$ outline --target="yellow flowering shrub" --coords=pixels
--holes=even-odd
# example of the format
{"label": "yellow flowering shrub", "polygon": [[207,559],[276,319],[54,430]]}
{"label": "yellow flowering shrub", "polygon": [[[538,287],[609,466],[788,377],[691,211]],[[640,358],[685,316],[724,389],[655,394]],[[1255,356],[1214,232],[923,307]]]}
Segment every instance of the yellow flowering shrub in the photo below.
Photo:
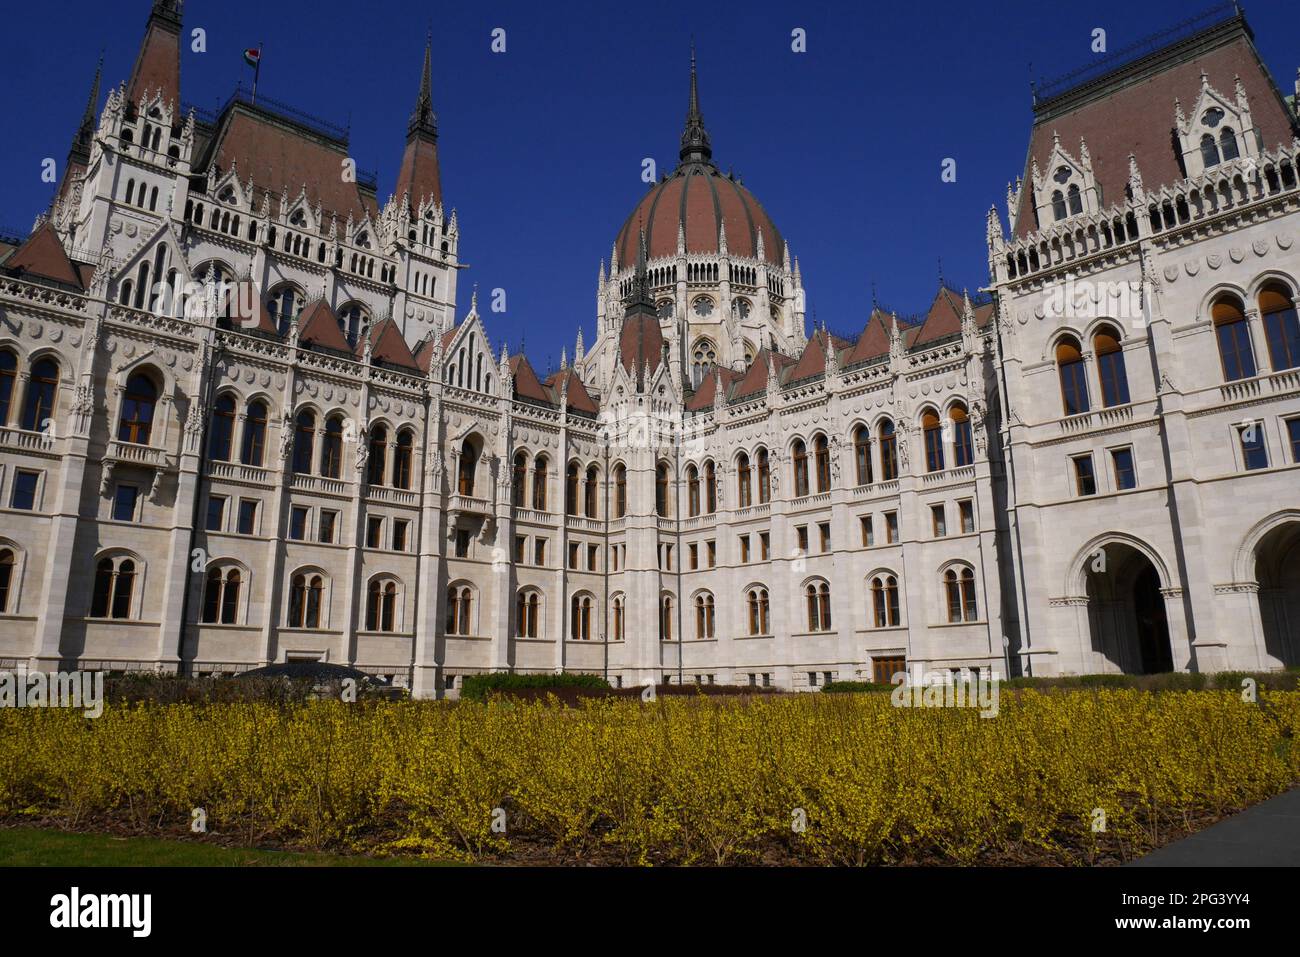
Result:
{"label": "yellow flowering shrub", "polygon": [[259,704],[255,703],[114,706],[92,721],[74,710],[0,710],[0,820],[51,816],[76,824],[108,819],[140,829],[186,827],[195,808],[205,809],[208,830],[240,839],[469,860],[505,858],[529,848],[567,859],[719,864],[773,861],[850,864],[905,862],[975,863],[1026,859],[1087,863],[1100,852],[1127,855],[1158,844],[1176,828],[1272,796],[1300,780],[1300,692],[1263,692],[1257,704],[1227,692],[1093,691],[1003,693],[999,716],[986,720],[970,709],[898,709],[882,694],[796,695],[738,699],[591,700],[573,709],[542,701]]}

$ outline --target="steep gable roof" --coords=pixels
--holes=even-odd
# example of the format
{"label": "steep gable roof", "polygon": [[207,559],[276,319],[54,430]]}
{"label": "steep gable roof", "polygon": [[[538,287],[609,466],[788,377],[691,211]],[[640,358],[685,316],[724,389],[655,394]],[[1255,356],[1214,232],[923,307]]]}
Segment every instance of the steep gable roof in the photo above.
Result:
{"label": "steep gable roof", "polygon": [[732,392],[732,398],[736,399],[766,391],[768,361],[770,356],[776,367],[779,382],[784,380],[783,372],[789,367],[795,364],[796,360],[777,352],[762,347]]}
{"label": "steep gable roof", "polygon": [[638,313],[625,318],[620,335],[620,355],[623,367],[635,375],[640,376],[648,360],[650,371],[657,369],[661,362],[664,342],[658,318],[654,316]]}
{"label": "steep gable roof", "polygon": [[567,384],[567,400],[569,408],[595,415],[598,411],[598,407],[585,386],[580,376],[571,368],[565,368],[549,376],[544,384],[552,390],[554,402],[558,404],[562,388]]}
{"label": "steep gable roof", "polygon": [[687,410],[694,411],[709,408],[713,405],[717,387],[716,375],[721,378],[724,397],[732,385],[741,378],[741,374],[725,368],[710,369],[697,390],[691,395],[686,404]]}
{"label": "steep gable roof", "polygon": [[793,381],[824,374],[826,370],[828,350],[835,350],[837,355],[840,350],[850,348],[852,344],[846,342],[822,329],[816,331],[806,344],[803,352],[787,376],[785,381]]}
{"label": "steep gable roof", "polygon": [[299,317],[299,342],[303,344],[311,342],[329,349],[349,354],[353,353],[341,329],[336,315],[324,299],[318,299],[306,306]]}
{"label": "steep gable roof", "polygon": [[961,317],[964,306],[962,296],[944,285],[941,285],[928,311],[925,319],[913,340],[917,343],[929,342],[961,331]]}
{"label": "steep gable roof", "polygon": [[47,221],[39,226],[26,241],[20,246],[4,261],[3,268],[14,275],[29,275],[54,282],[81,291],[85,289],[82,273],[69,258],[53,226]]}
{"label": "steep gable roof", "polygon": [[[411,352],[394,319],[386,318],[378,323],[369,330],[369,339],[371,343],[372,359],[405,369],[427,371],[427,365],[422,369]],[[358,352],[364,354],[364,340],[358,343]]]}
{"label": "steep gable roof", "polygon": [[890,345],[890,334],[887,324],[888,318],[882,310],[875,308],[872,312],[860,336],[844,360],[846,366],[869,360],[889,353]]}
{"label": "steep gable roof", "polygon": [[515,394],[522,397],[550,404],[552,400],[549,394],[542,385],[526,356],[521,353],[511,357],[508,362],[512,375]]}

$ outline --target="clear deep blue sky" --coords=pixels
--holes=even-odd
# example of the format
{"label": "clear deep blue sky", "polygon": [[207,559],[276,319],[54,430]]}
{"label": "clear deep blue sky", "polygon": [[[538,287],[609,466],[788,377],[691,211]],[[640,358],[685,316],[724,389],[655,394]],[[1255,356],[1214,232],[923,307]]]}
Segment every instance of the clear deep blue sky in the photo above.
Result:
{"label": "clear deep blue sky", "polygon": [[[823,5],[765,0],[722,6],[690,2],[554,4],[301,0],[186,0],[185,25],[207,30],[207,52],[182,54],[183,98],[211,108],[251,74],[240,53],[264,40],[261,92],[352,129],[352,152],[361,168],[379,170],[381,203],[392,189],[415,96],[426,29],[433,25],[434,85],[445,201],[459,210],[462,262],[459,314],[467,309],[471,284],[507,290],[508,312],[488,318],[490,334],[516,344],[526,332],[529,353],[544,364],[572,341],[579,322],[592,341],[597,264],[646,186],[639,177],[644,156],[671,170],[686,107],[690,37],[697,45],[702,107],[720,167],[733,167],[766,208],[800,260],[811,309],[836,332],[858,331],[869,312],[873,279],[882,302],[904,314],[924,310],[936,288],[939,260],[949,283],[974,289],[987,282],[983,225],[990,202],[1004,208],[1006,183],[1022,171],[1031,122],[1030,75],[1051,78],[1092,61],[1091,30],[1104,27],[1111,52],[1199,11],[1213,0],[1114,0],[1070,5],[1024,0]],[[39,180],[44,156],[63,162],[102,47],[107,84],[127,79],[150,7],[149,0],[68,1],[6,8],[0,50],[7,82],[5,147],[0,152],[0,225],[24,233],[53,191]],[[1293,6],[1280,0],[1255,0],[1244,5],[1261,53],[1284,92],[1290,92],[1300,58]],[[507,30],[507,53],[490,52],[490,31]],[[940,182],[943,158],[957,159],[957,182]],[[791,30],[806,29],[808,52],[791,52]]]}

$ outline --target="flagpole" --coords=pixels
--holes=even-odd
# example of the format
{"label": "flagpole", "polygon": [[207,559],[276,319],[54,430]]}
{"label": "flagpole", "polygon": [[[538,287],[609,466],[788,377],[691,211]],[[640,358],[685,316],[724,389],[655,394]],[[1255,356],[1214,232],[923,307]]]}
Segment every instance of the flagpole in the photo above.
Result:
{"label": "flagpole", "polygon": [[251,102],[255,106],[258,80],[260,76],[260,65],[262,57],[262,53],[264,46],[264,41],[259,42],[257,61],[255,65],[255,76],[253,84]]}

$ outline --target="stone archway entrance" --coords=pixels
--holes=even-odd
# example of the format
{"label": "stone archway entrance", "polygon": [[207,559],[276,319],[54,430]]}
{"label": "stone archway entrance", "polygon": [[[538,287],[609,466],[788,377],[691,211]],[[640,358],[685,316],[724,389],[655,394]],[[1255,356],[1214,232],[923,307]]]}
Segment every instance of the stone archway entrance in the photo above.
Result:
{"label": "stone archway entrance", "polygon": [[1254,548],[1255,578],[1259,586],[1258,598],[1261,623],[1266,653],[1285,667],[1300,666],[1300,520],[1280,524],[1261,538]]}
{"label": "stone archway entrance", "polygon": [[1149,557],[1131,545],[1121,542],[1110,542],[1085,564],[1089,625],[1092,650],[1106,662],[1108,669],[1130,674],[1149,674],[1172,671],[1174,667],[1165,597],[1162,593],[1160,575]]}

